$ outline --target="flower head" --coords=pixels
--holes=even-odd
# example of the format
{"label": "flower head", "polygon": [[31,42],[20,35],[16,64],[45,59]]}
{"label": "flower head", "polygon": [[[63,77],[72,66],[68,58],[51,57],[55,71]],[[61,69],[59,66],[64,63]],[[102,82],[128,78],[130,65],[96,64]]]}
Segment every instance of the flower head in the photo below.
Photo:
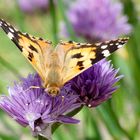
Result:
{"label": "flower head", "polygon": [[[96,41],[100,41],[117,38],[117,37],[121,35],[130,33],[131,29],[131,27],[127,22],[127,17],[122,14],[123,9],[122,4],[118,2],[114,3],[110,0],[87,0],[85,3],[85,0],[77,0],[76,2],[72,4],[67,12],[69,19],[69,20],[73,27],[77,35],[85,38],[86,39],[91,41],[92,42]],[[66,34],[66,29],[64,24],[61,24],[62,26],[61,34]]]}
{"label": "flower head", "polygon": [[70,90],[68,86],[63,88],[60,95],[55,98],[54,97],[50,97],[48,94],[44,93],[44,89],[42,88],[41,87],[41,80],[38,75],[29,75],[27,79],[22,78],[22,81],[19,85],[19,83],[15,83],[14,87],[9,87],[9,96],[1,96],[0,104],[0,108],[7,112],[10,116],[23,126],[29,126],[31,129],[34,135],[42,134],[43,135],[48,135],[45,137],[49,137],[48,134],[44,134],[45,130],[47,129],[50,135],[51,128],[50,130],[52,124],[56,122],[65,123],[78,123],[79,121],[65,115],[67,113],[78,107],[80,107],[80,103],[76,103],[78,96],[73,94]]}
{"label": "flower head", "polygon": [[41,10],[42,11],[43,10],[47,10],[49,5],[49,0],[18,0],[19,5],[22,11],[23,10],[25,12],[32,13],[36,11]]}
{"label": "flower head", "polygon": [[71,89],[81,96],[79,101],[85,104],[89,107],[95,107],[100,104],[104,101],[108,100],[112,95],[113,92],[116,91],[117,88],[118,87],[113,85],[123,77],[121,76],[116,77],[116,75],[118,72],[118,70],[114,69],[110,63],[104,59],[102,60],[81,74],[70,81]]}
{"label": "flower head", "polygon": [[15,83],[13,87],[9,87],[8,92],[9,90],[9,96],[0,96],[0,108],[6,112],[16,121],[24,127],[29,126],[34,136],[41,135],[46,136],[49,140],[51,137],[51,129],[54,123],[58,122],[61,123],[72,123],[74,124],[80,121],[68,116],[68,112],[72,114],[76,112],[77,114],[77,110],[82,108],[83,104],[89,107],[94,107],[100,104],[105,101],[111,97],[113,92],[118,88],[114,85],[122,76],[115,77],[118,71],[113,68],[111,64],[104,59],[97,63],[93,66],[84,72],[77,76],[62,87],[58,96],[54,97],[49,96],[46,92],[44,88],[42,87],[42,83],[41,79],[38,74],[32,75],[31,74],[26,78],[22,78],[20,83]]}

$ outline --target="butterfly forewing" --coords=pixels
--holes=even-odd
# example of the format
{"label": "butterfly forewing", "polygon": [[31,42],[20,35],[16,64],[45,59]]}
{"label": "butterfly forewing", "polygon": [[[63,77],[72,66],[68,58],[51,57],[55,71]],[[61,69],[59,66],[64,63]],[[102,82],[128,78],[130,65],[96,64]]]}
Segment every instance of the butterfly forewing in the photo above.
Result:
{"label": "butterfly forewing", "polygon": [[66,52],[65,57],[64,67],[63,71],[64,77],[64,83],[68,81],[76,76],[90,67],[97,62],[104,58],[109,56],[112,53],[123,46],[128,40],[128,38],[120,38],[120,39],[108,41],[100,43],[92,44],[81,44],[80,46],[78,43],[76,47],[74,47],[74,46]]}
{"label": "butterfly forewing", "polygon": [[45,88],[50,90],[47,90],[49,94],[53,95],[51,96],[56,96],[59,92],[60,87],[64,85],[65,83],[81,73],[90,67],[97,62],[104,58],[109,56],[112,53],[123,46],[128,40],[128,38],[125,38],[98,43],[94,44],[77,43],[72,41],[66,42],[60,42],[54,50],[52,47],[51,42],[44,40],[41,38],[34,37],[25,33],[22,33],[14,28],[9,24],[3,20],[0,20],[0,25],[4,31],[5,31],[8,36],[16,45],[32,65],[41,77],[44,83],[43,84]]}
{"label": "butterfly forewing", "polygon": [[46,61],[46,56],[52,48],[51,47],[51,42],[44,40],[41,38],[34,37],[26,33],[21,33],[21,32],[17,30],[8,23],[1,19],[0,21],[0,25],[5,32],[8,36],[16,45],[20,50],[22,53],[29,61],[41,77],[44,81],[45,79],[45,78],[46,72],[45,74],[47,59]]}

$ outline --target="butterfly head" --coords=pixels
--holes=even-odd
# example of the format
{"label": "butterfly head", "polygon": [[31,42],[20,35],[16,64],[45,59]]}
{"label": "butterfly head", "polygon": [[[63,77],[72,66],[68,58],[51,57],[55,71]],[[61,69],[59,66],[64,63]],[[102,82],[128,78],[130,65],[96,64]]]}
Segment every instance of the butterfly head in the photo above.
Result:
{"label": "butterfly head", "polygon": [[48,89],[47,87],[45,91],[49,94],[49,95],[53,97],[57,96],[60,92],[60,89],[57,87],[48,87]]}

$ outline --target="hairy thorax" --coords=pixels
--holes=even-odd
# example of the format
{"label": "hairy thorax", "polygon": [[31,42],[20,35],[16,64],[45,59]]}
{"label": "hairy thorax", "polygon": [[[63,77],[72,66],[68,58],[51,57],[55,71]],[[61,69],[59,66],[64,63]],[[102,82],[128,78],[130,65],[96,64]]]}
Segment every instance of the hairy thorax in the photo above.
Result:
{"label": "hairy thorax", "polygon": [[62,66],[61,66],[59,58],[57,52],[53,51],[49,57],[49,61],[48,61],[49,63],[47,64],[48,66],[47,65],[48,69],[46,77],[45,86],[45,87],[48,93],[52,96],[57,96],[55,95],[59,94],[60,88],[63,84],[61,74]]}

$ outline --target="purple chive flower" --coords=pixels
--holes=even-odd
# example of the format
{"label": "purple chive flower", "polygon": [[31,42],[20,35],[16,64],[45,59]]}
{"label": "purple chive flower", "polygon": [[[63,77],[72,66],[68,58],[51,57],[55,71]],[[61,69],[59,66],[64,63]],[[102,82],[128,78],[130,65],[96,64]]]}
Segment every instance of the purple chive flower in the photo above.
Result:
{"label": "purple chive flower", "polygon": [[48,9],[49,5],[49,0],[18,0],[19,5],[22,11],[23,10],[25,12],[32,13],[39,10],[39,11],[43,11]]}
{"label": "purple chive flower", "polygon": [[95,107],[103,102],[107,100],[111,97],[113,92],[115,92],[118,87],[113,85],[117,82],[122,78],[122,76],[118,76],[116,77],[117,72],[118,74],[118,70],[114,69],[112,65],[111,66],[110,61],[107,61],[104,59],[99,62],[95,64],[93,66],[70,81],[71,89],[81,96],[79,101],[85,104],[89,107]]}
{"label": "purple chive flower", "polygon": [[[121,3],[119,2],[117,2],[113,3],[112,0],[85,0],[78,0],[74,3],[72,3],[68,11],[67,12],[68,18],[73,27],[74,30],[77,35],[83,37],[89,41],[93,42],[98,41],[103,41],[105,40],[117,38],[119,36],[125,34],[129,34],[131,30],[131,25],[127,23],[128,19],[124,14],[123,16],[123,7]],[[65,35],[67,36],[68,34],[64,23],[62,23],[60,28],[60,35]]]}
{"label": "purple chive flower", "polygon": [[[9,87],[9,96],[1,96],[0,99],[0,108],[6,112],[15,120],[20,124],[23,126],[29,126],[35,136],[39,134],[42,135],[46,136],[48,138],[52,137],[51,136],[51,127],[55,122],[66,123],[72,123],[74,124],[80,122],[77,120],[72,118],[65,115],[67,113],[79,107],[80,107],[81,104],[76,102],[78,98],[78,95],[74,95],[70,88],[68,86],[63,88],[60,95],[54,98],[49,96],[48,94],[44,93],[44,89],[42,88],[41,87],[41,80],[38,75],[29,75],[27,79],[22,78],[22,82],[20,83],[15,83],[13,87]],[[31,86],[36,86],[41,88],[28,88]]]}

